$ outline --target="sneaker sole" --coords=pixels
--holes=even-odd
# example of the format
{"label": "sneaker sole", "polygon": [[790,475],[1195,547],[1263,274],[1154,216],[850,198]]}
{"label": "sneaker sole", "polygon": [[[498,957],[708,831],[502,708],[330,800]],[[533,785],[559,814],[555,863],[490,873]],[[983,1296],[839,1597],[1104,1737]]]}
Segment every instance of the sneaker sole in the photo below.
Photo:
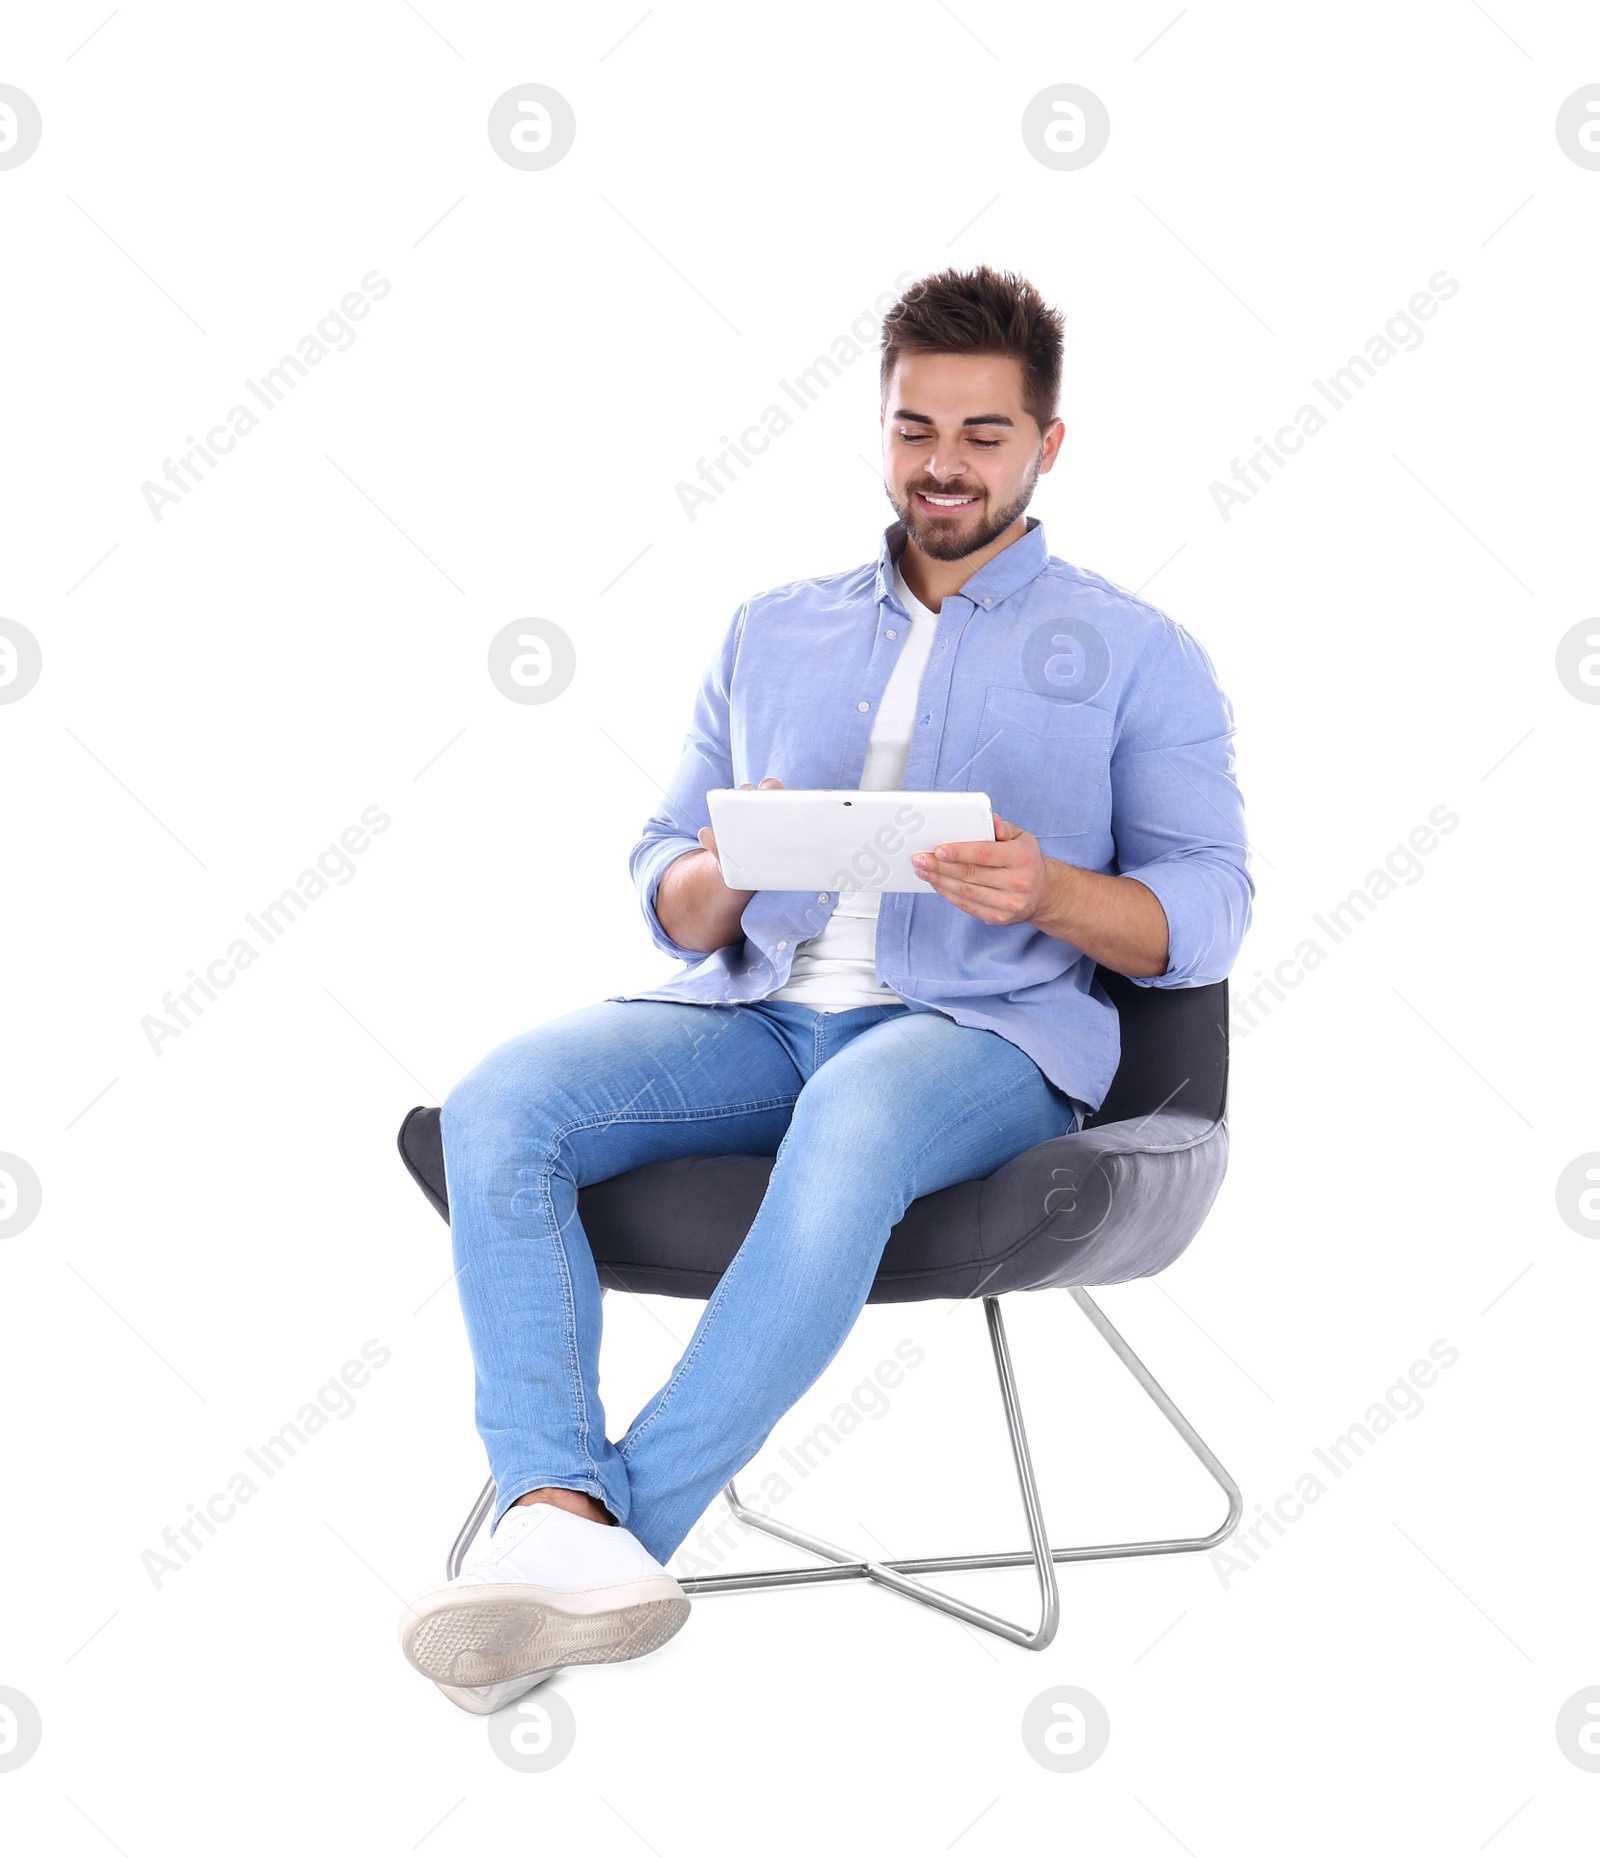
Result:
{"label": "sneaker sole", "polygon": [[450,1701],[464,1711],[479,1715],[493,1714],[532,1691],[558,1672],[553,1668],[494,1685],[474,1688],[437,1684],[436,1688]]}
{"label": "sneaker sole", "polygon": [[553,1667],[623,1661],[648,1654],[672,1638],[687,1620],[691,1604],[672,1581],[666,1593],[661,1582],[633,1582],[595,1593],[590,1611],[573,1610],[582,1595],[525,1584],[491,1584],[444,1592],[416,1603],[400,1628],[401,1649],[411,1665],[436,1683],[462,1690],[500,1684]]}

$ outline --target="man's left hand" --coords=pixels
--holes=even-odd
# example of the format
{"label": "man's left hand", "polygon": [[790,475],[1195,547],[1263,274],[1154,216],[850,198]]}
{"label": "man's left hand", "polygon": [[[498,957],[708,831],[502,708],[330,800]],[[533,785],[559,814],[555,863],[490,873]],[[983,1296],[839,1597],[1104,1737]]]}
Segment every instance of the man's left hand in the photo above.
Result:
{"label": "man's left hand", "polygon": [[1012,925],[1032,920],[1045,906],[1052,884],[1051,867],[1034,835],[994,814],[995,841],[958,842],[934,847],[933,852],[913,855],[913,869],[941,896],[960,909],[991,925]]}

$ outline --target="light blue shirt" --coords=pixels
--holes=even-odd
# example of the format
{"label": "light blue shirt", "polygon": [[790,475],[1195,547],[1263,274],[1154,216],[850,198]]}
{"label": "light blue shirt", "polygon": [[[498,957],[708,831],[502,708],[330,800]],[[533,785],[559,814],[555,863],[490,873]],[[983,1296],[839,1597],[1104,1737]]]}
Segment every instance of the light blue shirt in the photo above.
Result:
{"label": "light blue shirt", "polygon": [[[1168,969],[1137,984],[1189,988],[1226,978],[1248,927],[1254,891],[1234,762],[1232,710],[1203,648],[1161,610],[1048,553],[1042,524],[1030,517],[1026,532],[942,601],[937,637],[921,683],[904,788],[984,790],[1001,818],[1034,833],[1046,855],[1087,870],[1138,878],[1161,902],[1170,934]],[[655,946],[689,965],[660,986],[608,998],[730,1003],[759,1001],[784,984],[797,946],[825,926],[839,893],[758,891],[742,913],[744,940],[708,954],[682,948],[663,930],[654,905],[662,874],[710,822],[705,793],[773,776],[789,788],[857,788],[877,709],[911,624],[893,589],[906,531],[897,520],[886,529],[875,563],[761,592],[739,608],[702,680],[677,772],[630,856],[630,869]],[[1119,1017],[1081,950],[1028,924],[988,925],[932,892],[883,894],[876,935],[876,975],[911,1006],[996,1032],[1026,1052],[1050,1081],[1091,1110],[1102,1103],[1119,1061]]]}

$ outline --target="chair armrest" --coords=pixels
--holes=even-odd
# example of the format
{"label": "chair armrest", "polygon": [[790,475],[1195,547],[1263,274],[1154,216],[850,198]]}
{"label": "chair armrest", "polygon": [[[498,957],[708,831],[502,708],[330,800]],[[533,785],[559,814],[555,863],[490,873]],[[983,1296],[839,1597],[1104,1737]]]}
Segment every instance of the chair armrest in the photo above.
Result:
{"label": "chair armrest", "polygon": [[442,1145],[441,1112],[436,1106],[417,1106],[408,1112],[399,1130],[398,1143],[399,1152],[408,1172],[438,1213],[448,1222],[449,1216],[445,1168]]}
{"label": "chair armrest", "polygon": [[1095,1127],[1048,1141],[1013,1159],[983,1183],[980,1218],[984,1235],[996,1235],[995,1257],[1025,1255],[1027,1281],[1018,1288],[1113,1284],[1156,1274],[1181,1255],[1205,1221],[1225,1175],[1228,1156],[1227,1121],[1176,1110]]}

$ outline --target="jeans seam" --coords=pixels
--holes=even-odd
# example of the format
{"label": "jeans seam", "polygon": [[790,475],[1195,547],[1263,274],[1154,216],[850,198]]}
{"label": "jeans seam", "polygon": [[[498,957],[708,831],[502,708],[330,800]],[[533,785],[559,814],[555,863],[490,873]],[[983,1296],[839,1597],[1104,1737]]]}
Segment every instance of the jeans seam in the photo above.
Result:
{"label": "jeans seam", "polygon": [[792,1096],[752,1100],[705,1109],[650,1111],[620,1111],[576,1118],[552,1131],[550,1141],[557,1146],[569,1135],[587,1128],[626,1121],[640,1122],[717,1120],[774,1108],[793,1107],[797,1094]]}
{"label": "jeans seam", "polygon": [[594,1457],[591,1440],[592,1427],[576,1330],[575,1296],[560,1223],[556,1217],[550,1188],[552,1169],[547,1166],[540,1169],[540,1198],[548,1217],[547,1231],[554,1240],[553,1249],[562,1288],[564,1308],[563,1336],[573,1413],[582,1452],[590,1477],[599,1482],[599,1468]]}

